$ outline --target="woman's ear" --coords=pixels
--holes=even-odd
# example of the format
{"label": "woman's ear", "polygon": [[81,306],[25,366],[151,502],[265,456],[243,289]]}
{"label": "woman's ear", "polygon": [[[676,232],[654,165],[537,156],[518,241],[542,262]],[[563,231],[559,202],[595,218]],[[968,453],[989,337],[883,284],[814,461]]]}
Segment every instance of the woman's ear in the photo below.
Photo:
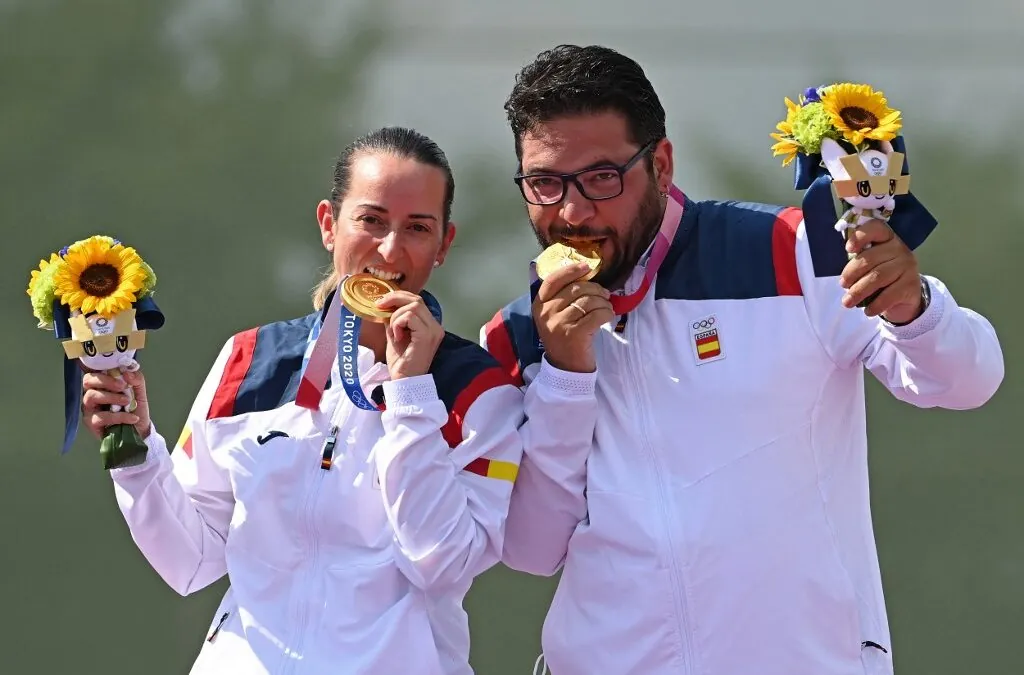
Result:
{"label": "woman's ear", "polygon": [[440,266],[443,262],[449,251],[456,234],[456,226],[454,222],[449,222],[446,227],[441,246],[435,260],[435,268]]}
{"label": "woman's ear", "polygon": [[333,203],[328,200],[321,200],[317,206],[316,214],[322,242],[326,250],[333,252],[335,236],[335,228],[334,207]]}

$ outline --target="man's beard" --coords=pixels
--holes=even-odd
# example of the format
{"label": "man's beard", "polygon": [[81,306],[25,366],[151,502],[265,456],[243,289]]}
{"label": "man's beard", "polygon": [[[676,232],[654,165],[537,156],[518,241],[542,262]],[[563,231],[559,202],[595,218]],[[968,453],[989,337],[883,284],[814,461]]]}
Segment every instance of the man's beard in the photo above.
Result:
{"label": "man's beard", "polygon": [[602,260],[600,271],[591,281],[611,290],[617,290],[623,286],[654,239],[660,228],[665,207],[653,181],[639,206],[637,213],[627,231],[627,237],[624,241],[617,232],[610,228],[598,228],[588,225],[571,228],[564,226],[552,228],[550,240],[546,239],[531,221],[535,236],[541,247],[546,248],[555,242],[575,238],[585,239],[594,238],[605,238],[612,250],[611,254]]}

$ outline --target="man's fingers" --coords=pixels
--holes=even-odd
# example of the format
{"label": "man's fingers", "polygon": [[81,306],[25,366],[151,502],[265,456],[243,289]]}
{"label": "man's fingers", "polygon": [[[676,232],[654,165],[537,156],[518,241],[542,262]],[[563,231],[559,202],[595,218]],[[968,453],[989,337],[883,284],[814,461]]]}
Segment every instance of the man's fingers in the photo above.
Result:
{"label": "man's fingers", "polygon": [[615,313],[609,306],[595,309],[587,313],[577,324],[582,330],[593,330],[595,331],[615,318]]}
{"label": "man's fingers", "polygon": [[872,247],[860,253],[846,264],[840,276],[840,285],[844,288],[850,288],[867,273],[879,266],[898,258],[903,251],[901,247],[887,242]]}
{"label": "man's fingers", "polygon": [[874,245],[887,242],[895,237],[895,233],[884,221],[873,219],[863,225],[847,229],[847,252],[858,253],[864,250],[869,244]]}
{"label": "man's fingers", "polygon": [[880,265],[869,271],[850,287],[843,299],[843,305],[848,308],[854,307],[877,290],[892,284],[905,272],[905,267],[900,265],[898,261],[890,261]]}
{"label": "man's fingers", "polygon": [[91,372],[83,374],[83,389],[89,389],[115,391],[122,391],[126,389],[128,385],[118,379],[104,373],[98,372]]}
{"label": "man's fingers", "polygon": [[558,268],[543,280],[538,291],[537,299],[543,302],[548,302],[561,292],[568,285],[584,276],[591,269],[583,262]]}
{"label": "man's fingers", "polygon": [[584,315],[602,308],[610,308],[610,302],[605,298],[593,295],[582,295],[566,303],[565,311],[571,311],[576,313],[575,319],[579,319],[583,314]]}
{"label": "man's fingers", "polygon": [[[880,315],[899,303],[901,297],[906,291],[906,287],[901,278],[899,281],[891,284],[887,287],[869,304],[864,309],[866,315],[872,317]],[[920,289],[920,283],[918,282],[913,285],[915,289]]]}
{"label": "man's fingers", "polygon": [[580,324],[592,321],[590,317],[596,313],[607,318],[597,325],[601,325],[615,316],[609,300],[602,297],[588,295],[576,299],[566,304],[565,308],[560,311],[559,315],[565,317],[565,321],[570,324]]}

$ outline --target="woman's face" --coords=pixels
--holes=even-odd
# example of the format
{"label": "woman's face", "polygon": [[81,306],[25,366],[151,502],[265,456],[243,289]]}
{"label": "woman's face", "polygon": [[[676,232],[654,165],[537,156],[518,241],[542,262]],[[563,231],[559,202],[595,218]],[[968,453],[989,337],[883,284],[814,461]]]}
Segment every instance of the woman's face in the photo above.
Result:
{"label": "woman's face", "polygon": [[361,153],[352,158],[349,189],[340,205],[338,216],[334,217],[332,203],[326,200],[319,203],[317,215],[325,248],[332,252],[335,269],[340,276],[365,272],[394,283],[404,290],[417,293],[423,290],[435,265],[443,262],[455,235],[455,226],[449,223],[446,231],[443,219],[446,177],[441,169],[387,153]]}

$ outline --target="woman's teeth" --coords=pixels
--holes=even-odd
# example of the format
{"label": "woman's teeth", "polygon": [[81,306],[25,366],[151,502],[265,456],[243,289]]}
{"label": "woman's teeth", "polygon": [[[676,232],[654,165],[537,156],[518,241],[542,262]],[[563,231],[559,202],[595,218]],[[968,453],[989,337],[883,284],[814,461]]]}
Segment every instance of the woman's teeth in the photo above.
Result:
{"label": "woman's teeth", "polygon": [[393,281],[397,282],[401,281],[404,276],[403,274],[395,272],[384,271],[374,267],[366,267],[366,272],[377,278],[388,281]]}

